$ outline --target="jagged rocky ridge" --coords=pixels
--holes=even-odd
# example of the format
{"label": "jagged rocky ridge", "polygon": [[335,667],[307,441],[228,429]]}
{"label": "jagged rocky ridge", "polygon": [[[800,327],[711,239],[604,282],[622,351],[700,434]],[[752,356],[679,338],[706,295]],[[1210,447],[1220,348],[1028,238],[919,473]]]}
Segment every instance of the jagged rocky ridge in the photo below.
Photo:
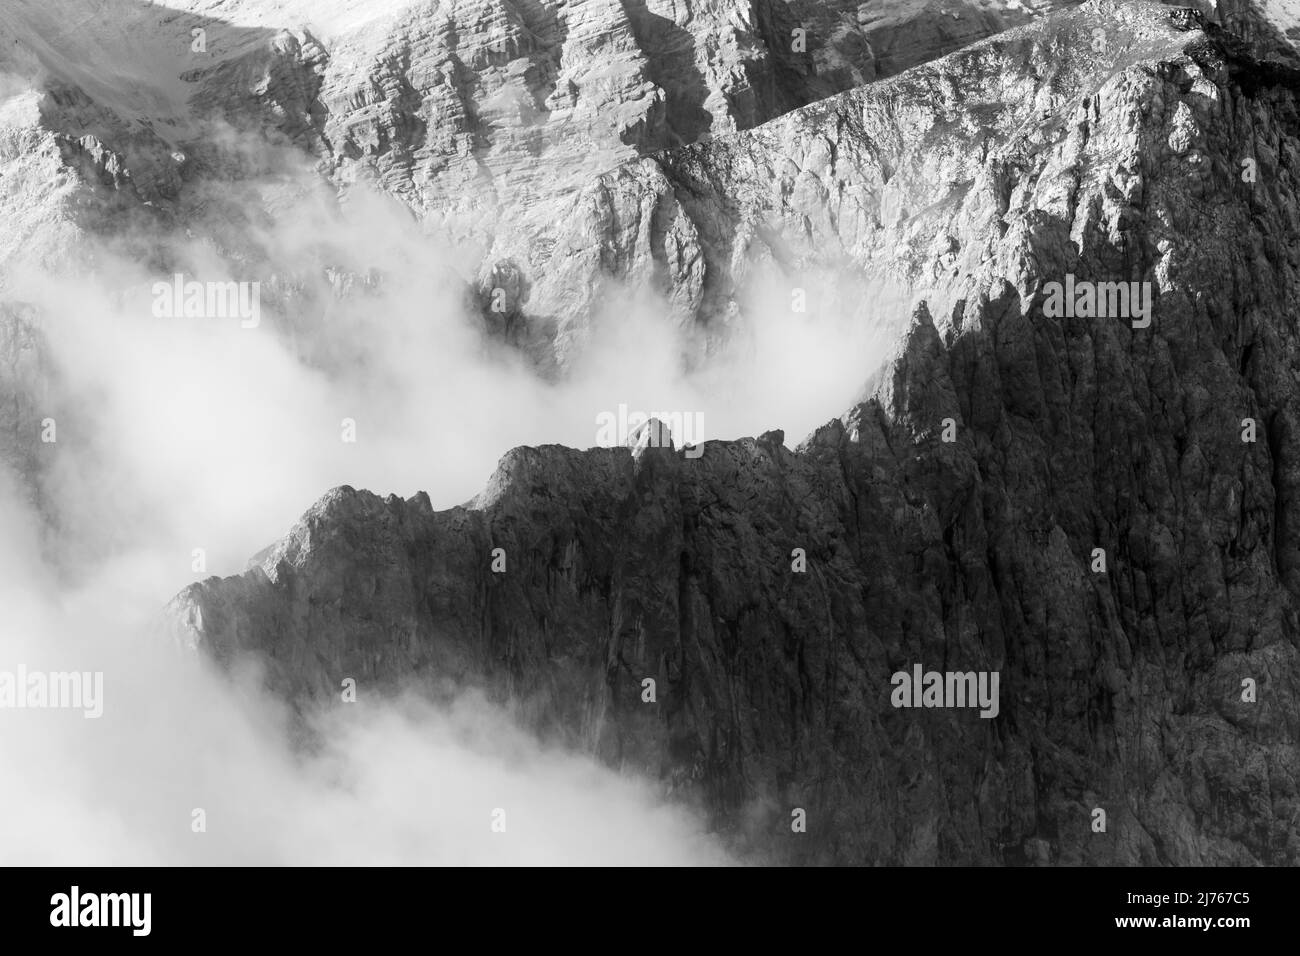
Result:
{"label": "jagged rocky ridge", "polygon": [[[1142,3],[1091,3],[886,81],[834,98],[752,131],[623,167],[601,184],[609,207],[644,210],[667,196],[717,217],[699,245],[725,261],[744,222],[760,222],[767,249],[829,247],[866,272],[891,264],[901,292],[926,300],[894,317],[902,342],[863,402],[789,451],[780,434],[708,443],[698,459],[667,449],[514,449],[470,506],[434,513],[424,495],[405,501],[344,487],[330,492],[246,575],[192,585],[172,605],[190,641],[223,660],[251,654],[265,663],[268,683],[296,699],[332,699],[344,675],[375,684],[480,682],[542,731],[659,778],[677,795],[704,803],[717,827],[758,858],[806,862],[939,863],[1294,864],[1300,860],[1300,659],[1295,605],[1300,585],[1300,370],[1295,315],[1300,73],[1255,59],[1245,45],[1195,14]],[[1000,671],[1000,714],[891,708],[889,676],[918,662],[931,669]],[[1044,286],[1070,273],[1082,280],[1151,281],[1156,292],[1152,325],[1142,330],[1123,318],[1054,318],[1043,314]],[[790,808],[808,810],[808,833],[790,833]],[[642,678],[658,680],[658,703],[641,702]],[[806,550],[808,572],[792,572],[792,549]],[[507,571],[492,573],[492,549],[505,549]],[[1090,829],[1096,807],[1109,815],[1105,834]],[[1093,548],[1106,550],[1106,573],[1092,571]],[[1258,683],[1257,701],[1242,701],[1242,679]],[[1242,441],[1245,418],[1257,422],[1258,441]],[[942,441],[944,419],[957,423],[956,442]],[[608,243],[639,241],[630,229]]]}

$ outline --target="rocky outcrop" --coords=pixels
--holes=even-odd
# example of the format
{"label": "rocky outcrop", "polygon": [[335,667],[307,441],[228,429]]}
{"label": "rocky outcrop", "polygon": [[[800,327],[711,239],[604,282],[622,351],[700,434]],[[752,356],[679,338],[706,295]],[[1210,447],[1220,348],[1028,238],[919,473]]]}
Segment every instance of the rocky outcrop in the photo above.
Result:
{"label": "rocky outcrop", "polygon": [[[1300,861],[1300,512],[1300,344],[1290,305],[1300,291],[1295,253],[1300,73],[1266,61],[1198,15],[1140,3],[1092,3],[886,81],[816,104],[762,128],[628,164],[575,204],[612,228],[603,255],[672,290],[687,280],[654,273],[654,220],[691,222],[700,259],[699,299],[728,294],[727,273],[711,263],[852,264],[901,344],[860,404],[789,451],[780,434],[706,444],[698,458],[667,447],[511,450],[476,501],[449,511],[342,487],[328,494],[246,575],[192,585],[172,605],[189,642],[221,658],[257,656],[272,686],[295,699],[331,699],[345,676],[376,688],[413,680],[430,689],[479,681],[539,730],[651,775],[710,807],[716,827],[757,858],[808,862],[933,863],[1295,864]],[[892,675],[914,669],[999,674],[999,712],[894,707]],[[1079,289],[1135,282],[1129,303]],[[791,832],[793,809],[807,811],[807,833]]]}

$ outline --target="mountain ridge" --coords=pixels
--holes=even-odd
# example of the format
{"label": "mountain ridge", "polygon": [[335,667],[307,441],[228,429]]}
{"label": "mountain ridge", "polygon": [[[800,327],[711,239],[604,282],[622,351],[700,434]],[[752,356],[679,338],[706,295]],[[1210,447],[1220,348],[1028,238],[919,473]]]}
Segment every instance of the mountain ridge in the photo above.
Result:
{"label": "mountain ridge", "polygon": [[[477,685],[533,732],[656,780],[671,796],[705,808],[711,824],[744,858],[763,862],[1002,865],[1294,865],[1300,857],[1300,330],[1290,306],[1300,295],[1300,130],[1295,65],[1254,5],[1224,4],[1224,19],[1264,33],[1242,39],[1198,13],[1138,0],[1089,2],[728,135],[631,158],[554,205],[506,209],[470,284],[478,295],[503,288],[509,307],[494,332],[528,352],[541,370],[563,372],[584,350],[621,286],[656,298],[696,368],[747,331],[747,309],[832,318],[897,346],[883,366],[863,358],[863,399],[789,450],[782,433],[704,442],[698,458],[671,448],[512,448],[470,506],[435,511],[427,495],[381,497],[343,484],[326,494],[244,574],[191,584],[166,609],[183,643],[227,667],[257,662],[271,691],[303,708],[330,705],[349,676],[366,695],[411,687],[437,697]],[[296,140],[351,141],[342,175],[390,177],[390,194],[415,176],[424,95],[412,93],[404,54],[349,75],[383,93],[329,119],[313,106],[337,94],[314,40],[244,25],[228,42],[239,50],[197,83],[233,80],[206,108],[286,136],[280,147],[225,170],[233,190],[303,154]],[[79,227],[72,219],[43,222],[32,189],[56,204],[86,197],[83,219],[190,214],[187,169],[228,160],[225,143],[177,160],[137,128],[113,132],[147,157],[139,164],[81,125],[49,136],[10,126],[0,209],[55,238],[23,250],[41,258]],[[917,669],[999,675],[999,713],[895,706],[891,676]],[[698,91],[641,83],[639,68],[617,74],[604,103],[638,103],[637,143],[700,130]],[[490,37],[523,44],[499,53],[472,36],[470,45],[507,92],[537,85],[508,71],[549,29],[539,6],[480,5]],[[455,120],[438,148],[466,162],[444,170],[449,182],[472,183],[495,160],[532,142],[519,125],[480,155]],[[7,304],[3,360],[33,388],[4,397],[32,417],[36,317]],[[1090,290],[1123,282],[1151,291],[1149,317],[1121,307],[1047,307],[1052,284]],[[86,93],[69,88],[43,101],[24,93],[9,106],[116,125]],[[638,9],[625,15],[616,65],[636,58]],[[136,205],[139,188],[181,198],[174,211]],[[81,181],[55,174],[78,156],[90,170]],[[683,51],[662,23],[662,65]],[[387,50],[386,20],[363,39]]]}

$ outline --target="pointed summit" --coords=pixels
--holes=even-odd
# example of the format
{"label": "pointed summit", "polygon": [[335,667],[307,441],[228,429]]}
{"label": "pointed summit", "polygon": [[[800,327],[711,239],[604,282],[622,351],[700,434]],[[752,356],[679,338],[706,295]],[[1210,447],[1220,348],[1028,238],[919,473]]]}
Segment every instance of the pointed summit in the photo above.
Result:
{"label": "pointed summit", "polygon": [[669,427],[657,418],[651,418],[631,432],[627,440],[627,446],[632,449],[634,459],[638,458],[647,447],[664,448],[671,450],[675,449],[672,435]]}

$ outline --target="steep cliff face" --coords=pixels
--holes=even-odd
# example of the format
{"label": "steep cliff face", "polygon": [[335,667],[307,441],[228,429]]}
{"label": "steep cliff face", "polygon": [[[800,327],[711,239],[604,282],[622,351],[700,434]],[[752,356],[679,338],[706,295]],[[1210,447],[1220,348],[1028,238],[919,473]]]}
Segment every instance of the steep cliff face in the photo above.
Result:
{"label": "steep cliff face", "polygon": [[[530,307],[555,321],[558,359],[588,337],[608,287],[600,278],[658,292],[678,325],[693,332],[691,353],[698,362],[748,327],[750,310],[770,311],[774,292],[790,311],[838,316],[898,333],[914,302],[924,298],[942,319],[960,302],[1005,279],[1024,295],[1063,272],[1072,260],[1061,244],[1104,222],[1127,251],[1105,253],[1104,268],[1149,264],[1155,253],[1131,245],[1191,241],[1183,226],[1154,215],[1138,222],[1129,207],[1149,188],[1182,219],[1222,200],[1207,194],[1200,154],[1181,132],[1149,143],[1132,119],[1117,120],[1164,106],[1136,102],[1155,95],[1140,79],[1170,43],[1167,30],[1121,6],[1110,19],[1092,6],[1054,16],[1051,29],[1021,29],[938,62],[915,68],[898,80],[818,102],[755,130],[630,162],[574,194],[560,215],[539,216],[498,248],[537,280],[531,287]],[[1197,99],[1166,120],[1175,127],[1217,125]],[[1231,164],[1237,167],[1250,156],[1253,137],[1243,141]]]}
{"label": "steep cliff face", "polygon": [[[555,272],[535,254],[556,217],[569,214],[569,195],[630,158],[757,125],[794,108],[936,57],[1050,10],[1058,0],[1009,7],[979,2],[904,0],[883,4],[717,0],[438,3],[421,0],[168,0],[12,0],[0,9],[0,248],[0,342],[39,374],[15,374],[1,383],[0,461],[14,468],[35,501],[45,494],[36,434],[60,396],[49,387],[59,363],[40,330],[50,320],[21,300],[20,279],[34,268],[46,276],[116,278],[106,250],[145,267],[154,278],[203,273],[259,283],[271,334],[290,336],[304,360],[327,368],[337,359],[318,333],[339,299],[361,298],[385,277],[354,248],[326,242],[308,251],[280,240],[298,227],[291,212],[321,197],[341,210],[363,184],[399,201],[430,239],[429,258],[448,265],[455,299],[482,313],[484,330],[525,350],[543,374],[561,374],[578,357],[601,303],[586,291],[622,277],[623,267],[587,253]],[[704,262],[675,231],[669,245],[697,261],[684,264],[683,308],[691,309]],[[691,338],[709,314],[670,315]]]}
{"label": "steep cliff face", "polygon": [[630,157],[760,123],[817,99],[905,69],[1024,21],[1053,4],[1036,3],[999,11],[978,2],[896,2],[868,10],[845,0],[829,3],[575,0],[571,2],[346,2],[327,5],[179,0],[162,4],[116,0],[76,3],[17,0],[0,13],[5,129],[47,141],[5,152],[5,165],[22,163],[32,152],[55,157],[85,181],[87,202],[59,204],[57,196],[24,195],[23,209],[77,213],[87,228],[103,227],[104,207],[121,216],[114,201],[153,206],[160,217],[185,201],[183,183],[208,177],[245,179],[258,173],[256,160],[225,142],[223,124],[309,152],[340,191],[366,180],[409,204],[418,215],[463,236],[490,242],[494,224],[515,206],[543,200]]}
{"label": "steep cliff face", "polygon": [[979,4],[891,3],[874,9],[841,0],[829,3],[728,2],[689,0],[667,2],[580,0],[568,3],[415,5],[406,14],[349,38],[332,54],[320,99],[328,115],[324,132],[337,181],[372,178],[428,215],[480,239],[492,235],[483,219],[514,219],[514,206],[538,203],[629,158],[760,124],[791,109],[899,71],[1030,19],[1032,7],[996,12]]}
{"label": "steep cliff face", "polygon": [[[298,291],[313,280],[262,236],[276,228],[280,210],[324,184],[342,205],[360,184],[397,199],[436,241],[459,245],[458,264],[468,291],[482,298],[486,316],[549,371],[575,358],[555,341],[556,318],[527,302],[529,284],[546,279],[512,261],[518,242],[536,240],[532,217],[544,223],[562,211],[566,194],[631,158],[760,124],[794,108],[910,67],[1036,17],[1059,0],[1002,6],[977,0],[901,0],[870,7],[847,1],[787,3],[768,0],[587,0],[518,3],[501,0],[304,3],[102,0],[15,0],[0,12],[0,173],[0,212],[11,226],[0,240],[0,265],[95,271],[105,244],[166,274],[186,265],[175,249],[179,234],[205,246],[239,276]],[[276,304],[291,327],[308,334],[321,303],[285,294]],[[507,293],[505,323],[486,306],[497,288]],[[316,271],[349,269],[346,257],[324,253]],[[543,291],[542,306],[550,308],[556,293]]]}
{"label": "steep cliff face", "polygon": [[[574,200],[574,219],[555,223],[548,268],[562,269],[561,238],[596,228],[604,261],[696,308],[750,268],[793,267],[820,305],[874,295],[874,320],[901,335],[897,355],[869,377],[869,398],[789,452],[779,432],[685,450],[522,448],[508,452],[480,498],[452,511],[341,487],[328,494],[246,575],[192,585],[172,604],[190,642],[221,658],[258,656],[272,686],[296,698],[331,698],[345,676],[371,686],[481,682],[537,727],[706,802],[718,828],[761,858],[824,862],[951,863],[1294,864],[1300,861],[1300,577],[1300,345],[1295,317],[1300,73],[1253,58],[1246,46],[1194,14],[1143,3],[1090,3],[888,80],[813,105],[763,127],[625,165]],[[999,673],[999,714],[984,720],[973,710],[893,707],[891,675],[923,669]],[[1098,316],[1080,300],[1059,308],[1060,286],[1137,282],[1129,309]],[[862,271],[849,292],[818,279],[837,264]],[[702,266],[663,271],[664,235],[675,260]],[[791,809],[807,810],[807,833],[791,832]],[[643,679],[656,680],[656,701],[643,701]],[[1151,312],[1140,311],[1142,283],[1150,283]]]}

